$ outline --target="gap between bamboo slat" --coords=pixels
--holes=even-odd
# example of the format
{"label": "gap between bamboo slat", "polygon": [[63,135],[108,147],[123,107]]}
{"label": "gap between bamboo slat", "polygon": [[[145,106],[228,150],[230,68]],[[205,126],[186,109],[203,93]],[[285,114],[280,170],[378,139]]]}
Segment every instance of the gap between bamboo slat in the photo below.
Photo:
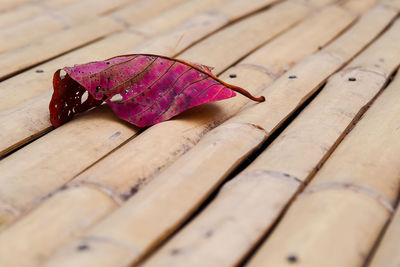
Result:
{"label": "gap between bamboo slat", "polygon": [[[331,16],[341,14],[339,15],[343,16],[343,20],[347,20],[347,23],[343,22],[343,25],[340,27],[345,27],[352,21],[353,17],[347,13],[342,10],[333,8],[329,10],[332,14],[333,15]],[[279,13],[279,15],[287,14],[286,15],[286,16],[291,17],[293,16],[292,12],[294,12],[293,10],[285,8],[281,8],[280,11],[287,10],[284,12],[289,12],[287,13]],[[323,20],[322,18],[329,21],[330,20],[325,17],[330,13],[327,11],[320,15],[319,17],[322,21]],[[58,238],[50,238],[50,243],[53,242],[57,242],[57,241],[60,237],[59,232],[57,235]],[[33,254],[32,250],[27,252],[23,254],[25,254],[26,258],[29,258],[26,253],[30,254],[29,255]],[[264,74],[262,75],[255,73],[255,74],[259,75],[260,79],[264,78],[264,80],[266,76]],[[44,235],[40,233],[40,237],[42,241],[43,243],[44,241]],[[314,25],[315,25],[315,19],[308,23]],[[317,46],[317,44],[313,44],[313,50],[315,50]],[[331,33],[331,35],[335,35],[335,31]],[[10,229],[6,230],[4,233],[8,232],[8,234]],[[333,37],[328,38],[328,36],[325,36],[328,40]],[[90,185],[93,186],[97,186],[94,183]],[[300,13],[298,9],[296,13]],[[284,17],[279,19],[285,19],[285,15]],[[52,201],[51,197],[48,201]],[[79,224],[79,220],[75,221]],[[23,232],[17,231],[21,234]],[[47,200],[44,205],[46,206]],[[285,4],[283,7],[287,7]],[[69,227],[73,227],[70,224]],[[29,242],[27,239],[25,242]],[[12,246],[10,243],[8,246]],[[338,26],[338,30],[340,29]],[[314,42],[316,42],[315,39]],[[308,27],[303,27],[306,28]],[[317,28],[320,29],[322,28]]]}
{"label": "gap between bamboo slat", "polygon": [[[276,228],[250,261],[249,266],[257,266],[261,264],[275,266],[290,266],[289,256],[295,257],[297,266],[361,266],[372,248],[381,231],[390,217],[394,203],[397,198],[400,181],[399,177],[400,165],[400,145],[399,118],[400,106],[398,101],[400,89],[400,80],[398,76],[377,99],[363,117],[346,137],[316,174],[312,181],[306,188],[304,192],[295,199]],[[387,38],[386,42],[396,53],[397,66],[399,62],[398,49],[394,48],[392,42],[399,40],[400,20],[392,28],[392,38]],[[387,68],[393,54],[384,56],[384,49],[376,47],[373,55],[376,64],[380,64],[379,58],[383,56]],[[382,81],[384,72],[373,73],[369,73]],[[374,72],[380,68],[370,66]],[[386,264],[378,266],[389,266]]]}
{"label": "gap between bamboo slat", "polygon": [[[59,266],[75,265],[80,266],[84,265],[88,266],[123,265],[133,261],[135,262],[138,260],[163,238],[171,230],[170,225],[164,225],[167,227],[160,231],[155,231],[150,227],[153,223],[165,221],[169,220],[169,215],[174,216],[174,211],[173,210],[182,205],[186,196],[185,192],[190,193],[189,191],[185,190],[174,193],[178,194],[172,206],[168,205],[168,212],[155,212],[151,207],[146,205],[145,203],[151,203],[146,200],[147,196],[153,197],[157,198],[156,194],[150,193],[151,189],[141,193],[137,186],[132,189],[139,190],[140,193],[136,195],[124,206],[115,213],[108,217],[94,228],[93,230],[95,234],[92,239],[92,231],[88,232],[83,242],[90,242],[89,246],[91,249],[84,253],[79,255],[75,253],[75,246],[77,241],[67,248],[73,248],[68,250],[66,254],[60,253],[58,260],[57,257],[53,259],[52,264]],[[309,36],[314,36],[319,30],[326,29],[325,23],[330,24],[329,13],[332,12],[336,14],[332,17],[337,19],[339,9],[334,8],[337,10],[333,12],[334,9],[328,9],[317,15],[313,18],[286,33],[287,36],[293,37],[294,33],[301,35],[302,31],[300,29],[305,31],[305,39],[310,40]],[[260,138],[256,136],[261,132],[263,137],[265,133],[258,129],[257,135],[253,130],[254,127],[250,125],[243,125],[244,130],[247,128],[249,130],[242,132],[241,136],[245,143],[248,145],[254,144],[255,140]],[[115,228],[114,234],[118,235],[118,238],[110,240],[111,243],[107,242],[108,238],[107,227],[105,226],[115,223],[116,217],[120,217],[117,214],[125,213],[130,210],[128,217]],[[85,173],[82,173],[81,177],[86,179],[82,181],[76,180],[77,184],[82,183],[81,186],[85,184],[104,184],[104,182],[99,183],[94,176],[92,180],[87,179]],[[268,61],[268,55],[270,55],[273,50],[268,50],[268,44],[264,50],[262,47],[259,54],[257,50],[258,57],[264,57],[267,63]],[[174,177],[175,175],[179,175],[179,171],[172,175],[168,175],[168,181],[162,178],[163,174],[154,181],[156,182],[162,180],[169,184],[169,179]],[[109,157],[115,155],[115,159],[119,158],[115,154],[126,147],[130,143],[128,143],[100,162],[101,163],[109,159]],[[143,221],[136,225],[132,219],[139,218],[152,218],[145,222]],[[243,69],[246,70],[248,75],[253,74],[262,75],[258,70],[253,70]],[[136,214],[132,209],[125,208],[127,204],[130,207],[135,206],[140,209],[134,209],[140,213],[144,212],[140,215]],[[144,143],[142,138],[145,135],[139,135],[136,140],[138,140],[136,145]],[[127,148],[125,152],[132,153],[138,156],[141,153],[136,153],[131,150],[134,146],[129,149]],[[101,255],[100,251],[104,249],[108,251],[108,255]],[[311,43],[316,43],[314,49],[317,48],[320,41],[312,40]],[[141,223],[148,224],[149,228],[142,227],[138,227]],[[259,76],[258,80],[263,79],[268,76],[263,73],[263,76]],[[113,173],[112,177],[121,177],[121,175]],[[96,240],[102,240],[106,243],[99,244]],[[136,164],[136,162],[131,160],[129,164]],[[234,149],[242,150],[239,145]],[[120,161],[119,166],[126,168]],[[153,135],[153,141],[157,139],[157,136]],[[233,128],[239,129],[243,129],[240,127],[234,126]],[[120,245],[124,244],[125,248],[121,249]],[[351,16],[347,13],[341,13],[346,16]],[[162,148],[157,144],[157,146],[161,152]],[[166,211],[166,206],[160,209]],[[288,46],[290,42],[283,42]],[[312,28],[315,27],[314,32],[309,28]],[[226,71],[227,76],[231,71]],[[243,77],[239,73],[238,78]],[[146,208],[141,208],[143,204]],[[130,232],[130,230],[135,231],[135,233]],[[94,244],[95,248],[90,247]],[[201,163],[201,161],[193,161],[196,162]],[[103,232],[101,233],[97,232],[96,230]],[[130,173],[132,176],[132,172],[130,169]],[[147,190],[145,186],[143,190]],[[189,165],[192,167],[197,164],[193,165]],[[149,142],[147,146],[151,145]],[[234,145],[231,143],[227,145]],[[148,165],[149,161],[145,163]],[[72,252],[73,257],[70,256]],[[250,81],[255,79],[249,79]],[[157,218],[151,216],[153,216],[159,217]],[[105,235],[103,240],[103,234]],[[111,180],[109,182],[111,185]],[[136,203],[135,205],[132,201]],[[118,154],[122,155],[123,153]]]}

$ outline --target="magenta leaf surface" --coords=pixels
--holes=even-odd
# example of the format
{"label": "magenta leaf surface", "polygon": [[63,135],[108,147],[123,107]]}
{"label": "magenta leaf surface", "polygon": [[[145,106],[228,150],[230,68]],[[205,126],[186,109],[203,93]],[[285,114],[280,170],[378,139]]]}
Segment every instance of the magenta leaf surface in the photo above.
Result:
{"label": "magenta leaf surface", "polygon": [[[204,65],[191,63],[181,60],[161,56],[145,54],[135,54],[115,57],[104,61],[99,61],[62,68],[67,73],[65,77],[60,77],[60,69],[55,74],[53,80],[54,93],[50,103],[50,119],[55,128],[67,121],[75,114],[101,104],[105,101],[112,109],[118,117],[140,127],[146,127],[167,120],[192,107],[206,103],[229,98],[235,96],[234,90],[256,101],[264,101],[263,97],[255,98],[242,88],[227,84],[220,80],[211,73],[212,68]],[[86,90],[89,94],[85,102],[82,98]]]}

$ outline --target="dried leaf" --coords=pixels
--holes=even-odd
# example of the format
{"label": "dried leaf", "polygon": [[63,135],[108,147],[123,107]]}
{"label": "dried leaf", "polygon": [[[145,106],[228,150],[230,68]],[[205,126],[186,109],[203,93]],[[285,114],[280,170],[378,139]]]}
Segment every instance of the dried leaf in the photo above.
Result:
{"label": "dried leaf", "polygon": [[[161,56],[145,54],[133,54],[120,56],[101,61],[62,68],[67,73],[64,77],[60,76],[61,69],[54,74],[53,83],[54,92],[50,104],[50,119],[53,126],[57,127],[69,120],[74,114],[82,112],[106,102],[120,118],[140,127],[149,126],[167,120],[189,108],[202,104],[232,97],[236,95],[234,91],[238,92],[256,101],[263,101],[265,97],[255,98],[242,88],[227,84],[220,80],[211,73],[212,68],[204,65],[190,63],[185,61]],[[83,99],[86,89],[88,93],[87,99]]]}

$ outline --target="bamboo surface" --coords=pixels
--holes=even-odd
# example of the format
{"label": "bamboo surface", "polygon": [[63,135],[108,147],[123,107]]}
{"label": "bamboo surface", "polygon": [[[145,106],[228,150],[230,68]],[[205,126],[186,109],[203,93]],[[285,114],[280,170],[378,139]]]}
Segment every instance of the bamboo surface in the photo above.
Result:
{"label": "bamboo surface", "polygon": [[[400,64],[400,0],[173,0],[169,1],[153,0],[5,0],[0,2],[0,215],[0,266],[310,266],[398,266],[399,222],[398,202],[400,183],[399,100],[400,78],[395,74]],[[48,105],[52,93],[51,82],[54,71],[63,67],[130,53],[155,53],[212,66],[213,72],[224,81],[244,88],[256,96],[265,95],[266,102],[256,103],[242,96],[193,108],[172,119],[144,129],[133,126],[121,120],[105,105],[89,110],[54,130],[49,122]]]}
{"label": "bamboo surface", "polygon": [[[24,254],[29,253],[27,254],[31,254],[35,252],[34,250],[29,250],[31,251],[25,251]],[[7,247],[12,248],[10,247],[14,247],[7,241],[4,242],[8,243]],[[59,241],[61,239],[59,235],[58,236],[57,240]],[[273,21],[279,17],[273,17]],[[77,219],[79,218],[79,217],[71,215]],[[36,239],[32,239],[33,242],[36,242]],[[79,224],[79,220],[77,220],[76,223]],[[48,234],[52,234],[54,237],[54,233],[49,232],[51,233]],[[62,227],[65,225],[61,224],[60,227]],[[39,225],[43,225],[40,223],[36,224]],[[277,10],[281,10],[283,9],[279,9]],[[92,183],[90,184],[94,184],[96,183]],[[27,243],[29,242],[27,239]],[[18,228],[17,224],[16,227]],[[281,13],[280,13],[278,14],[283,14]],[[85,177],[84,174],[83,177]],[[67,196],[66,196],[67,198],[69,197]],[[104,211],[107,212],[107,210]],[[31,216],[29,215],[28,215],[29,217]],[[51,240],[50,237],[49,240]],[[268,34],[267,36],[269,36]],[[10,264],[9,262],[8,264]],[[17,244],[16,245],[17,247]]]}
{"label": "bamboo surface", "polygon": [[[37,158],[37,162],[31,162],[32,166],[28,166],[24,163],[26,169],[22,170],[20,166],[14,164],[18,161],[25,162],[24,158],[20,160],[14,158],[20,154],[22,158],[27,156],[25,148],[8,157],[0,162],[0,168],[4,168],[4,175],[0,177],[0,181],[4,181],[4,184],[9,184],[10,188],[5,188],[1,193],[4,201],[6,194],[13,198],[12,190],[23,190],[24,186],[29,191],[30,186],[26,184],[28,181],[36,182],[26,178],[32,175],[40,179],[45,179],[50,181],[42,183],[44,187],[35,192],[31,190],[31,193],[25,194],[26,197],[31,196],[31,200],[25,199],[15,198],[15,201],[9,201],[16,209],[20,205],[16,203],[18,202],[22,204],[21,208],[30,204],[36,199],[44,196],[48,193],[57,188],[57,184],[51,184],[56,182],[59,186],[71,179],[80,172],[77,168],[78,164],[82,165],[83,169],[89,166],[94,159],[93,154],[88,154],[86,162],[81,158],[69,158],[69,152],[65,153],[66,158],[61,161],[60,168],[60,172],[56,173],[54,168],[50,169],[48,174],[42,171],[39,166],[44,163],[48,166],[60,161],[61,153],[54,151],[50,154],[54,153],[58,154],[58,158],[54,158],[52,163],[47,160],[48,148],[63,150],[64,145],[69,147],[70,152],[73,149],[80,150],[82,145],[89,145],[86,140],[79,138],[76,139],[78,133],[70,132],[69,128],[73,131],[78,131],[83,127],[74,127],[73,124],[78,123],[85,123],[85,118],[78,120],[78,119],[70,123],[71,126],[66,125],[52,132],[29,146],[30,149],[34,149],[33,154],[41,150],[43,154],[43,159]],[[106,128],[110,126],[108,122],[104,122],[104,129],[100,119],[97,124],[94,120],[90,120],[88,127],[85,131],[82,135],[92,139],[91,137],[94,133],[99,141],[91,140],[92,146],[98,152],[108,149],[103,142],[111,143],[113,147],[107,150],[110,151],[117,145],[126,140],[139,130],[135,128],[124,128],[118,127],[111,131]],[[58,148],[49,144],[52,142],[58,143],[60,137],[67,142],[71,142],[76,144],[63,144]],[[196,131],[192,131],[187,134],[188,139],[192,134],[193,138],[199,138],[198,135],[201,129],[197,129]],[[107,138],[118,132],[122,133],[118,137],[111,142]],[[183,123],[179,123],[184,131],[193,126]],[[59,182],[53,179],[54,176],[62,178],[64,172],[64,181],[59,180]],[[102,128],[107,137],[103,138],[99,135]],[[171,133],[170,136],[176,140],[181,138]],[[166,137],[165,132],[161,131],[164,138],[159,141],[164,141]],[[172,144],[176,146],[176,142],[170,143],[168,140],[165,145]],[[68,167],[66,160],[69,160],[71,165]],[[122,126],[117,119],[115,121],[118,125]],[[28,170],[32,171],[37,173],[29,174]],[[81,144],[74,143],[78,140],[80,140]],[[7,181],[14,180],[13,184]],[[109,116],[113,116],[109,110]],[[21,179],[20,183],[15,179]],[[109,109],[103,108],[104,112]],[[92,133],[88,130],[92,128]],[[75,168],[71,168],[70,166],[75,166]],[[67,137],[69,134],[72,138]],[[245,101],[243,98],[239,100]],[[38,167],[32,167],[36,165]],[[86,151],[91,152],[91,150]]]}

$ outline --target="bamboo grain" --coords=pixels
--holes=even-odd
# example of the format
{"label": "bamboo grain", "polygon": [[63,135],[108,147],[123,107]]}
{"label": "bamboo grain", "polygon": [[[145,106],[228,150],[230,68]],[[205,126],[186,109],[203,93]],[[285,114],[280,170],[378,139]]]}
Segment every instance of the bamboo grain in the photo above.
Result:
{"label": "bamboo grain", "polygon": [[[162,225],[157,222],[166,222],[175,217],[175,213],[172,209],[167,213],[163,212],[166,206],[170,207],[170,201],[165,201],[165,206],[154,205],[153,200],[159,204],[164,203],[165,197],[157,193],[164,193],[160,190],[163,186],[174,187],[179,183],[179,179],[175,182],[170,180],[171,177],[179,175],[181,179],[185,177],[178,174],[182,171],[190,173],[198,169],[197,165],[202,164],[200,160],[196,161],[194,160],[187,169],[174,169],[175,171],[168,174],[165,174],[169,169],[162,173],[151,183],[141,191],[140,187],[134,186],[133,189],[140,191],[121,208],[101,222],[91,230],[81,239],[74,241],[52,258],[48,265],[66,266],[70,265],[79,266],[93,266],[124,265],[132,262],[136,262],[147,253],[170,233],[175,226],[166,223]],[[233,128],[231,132],[237,132],[241,129],[243,134],[242,139],[251,146],[259,142],[265,134],[262,130],[247,124],[239,124],[235,125],[229,125],[228,128],[220,131],[223,132]],[[144,134],[137,136],[133,141],[137,140],[137,145],[129,148],[127,146],[130,142],[119,149],[100,162],[101,163],[105,162],[112,156],[117,159],[116,155],[122,149],[126,148],[125,152],[132,153],[136,155],[140,155],[137,150],[132,151],[138,144],[142,144],[151,140],[148,138],[144,138]],[[188,207],[186,203],[179,200],[189,198],[194,192],[191,187],[173,192],[183,195],[175,199],[173,206],[185,207],[192,210],[193,206]],[[316,29],[324,28],[323,21],[329,21],[328,14],[338,12],[346,16],[350,16],[347,12],[342,13],[336,8],[329,9],[317,16],[320,23],[313,23]],[[161,128],[163,124],[173,123],[175,130],[178,125],[178,120],[163,123],[150,128],[153,138],[153,143],[147,143],[147,145],[155,146],[154,142],[161,133],[157,127]],[[83,241],[88,243],[91,249],[85,253],[77,255],[75,252],[76,245]],[[102,184],[103,187],[110,189],[93,176],[92,181],[86,178],[87,174],[80,175],[86,180],[79,181],[79,177],[75,183]],[[115,175],[115,172],[125,168],[127,173],[127,166],[121,163],[123,159],[119,158],[118,163],[119,168],[112,171],[114,175],[105,174],[114,177],[121,177],[121,173]],[[259,75],[258,82],[269,77],[258,71],[244,69],[249,75],[253,73]],[[216,145],[215,138],[213,142],[204,141],[210,154]],[[164,141],[156,143],[158,149],[161,153],[163,149],[168,144]],[[233,149],[240,151],[245,155],[247,150],[242,150],[241,145],[233,146],[232,142]],[[95,241],[99,238],[110,241],[101,244]],[[135,173],[130,170],[130,176],[135,175],[141,169],[135,169]],[[117,222],[117,218],[121,218],[121,215],[125,220]],[[110,252],[106,255],[100,253],[106,250]],[[136,158],[135,161],[130,161],[129,165],[136,164]],[[157,188],[156,192],[145,188]],[[251,79],[247,76],[248,81],[256,81],[253,77]],[[149,165],[149,160],[154,161],[154,159],[148,159],[145,165]],[[268,52],[264,55],[268,63]],[[114,245],[112,244],[124,244],[124,247]],[[154,183],[158,184],[158,187],[151,187]],[[115,225],[112,231],[109,225]],[[225,140],[230,140],[223,137],[220,141]],[[200,156],[204,161],[204,153]],[[223,169],[222,173],[230,170]],[[166,133],[163,139],[170,134]],[[164,131],[166,130],[172,127],[166,127]],[[250,85],[247,89],[252,90]],[[313,44],[315,50],[317,45]],[[201,128],[193,126],[190,128]],[[311,31],[309,26],[307,31]],[[151,129],[156,129],[152,133]],[[153,154],[153,158],[158,156]],[[201,178],[197,181],[201,183]],[[161,199],[161,203],[156,201]],[[159,183],[164,184],[161,187]],[[296,26],[293,30],[297,30]],[[272,50],[264,50],[269,52]],[[134,211],[131,207],[135,207]],[[146,181],[139,181],[143,183]]]}
{"label": "bamboo grain", "polygon": [[[117,118],[112,124],[103,119],[95,120],[87,120],[79,118],[54,131],[4,159],[0,163],[0,168],[4,170],[3,175],[0,177],[1,183],[7,183],[11,188],[2,190],[0,194],[5,202],[9,195],[11,206],[25,210],[32,204],[35,199],[45,195],[44,191],[50,192],[71,179],[98,159],[105,155],[104,151],[108,149],[109,152],[118,145],[137,133],[138,129],[134,127],[128,127]],[[79,157],[73,158],[69,156],[74,149],[87,156],[85,160]],[[110,110],[105,107],[101,110],[107,113],[106,118],[114,116]],[[39,183],[28,178],[31,174],[39,179],[44,179],[43,182]],[[109,137],[118,132],[121,134],[110,142]],[[24,191],[24,198],[19,198],[17,193],[20,189]],[[113,127],[114,123],[119,124],[111,134],[108,127]],[[294,18],[292,23],[294,23],[306,14],[299,14],[299,18]],[[204,120],[207,112],[200,116],[200,120]],[[41,189],[32,191],[31,187],[42,187]],[[88,112],[85,116],[99,116]],[[103,122],[105,127],[102,131],[99,127]],[[35,157],[34,161],[25,160],[31,157]],[[68,172],[72,175],[68,178],[64,175]],[[23,168],[19,168],[18,163],[23,164]],[[44,182],[47,179],[52,181],[48,183]],[[47,146],[51,148],[51,152],[49,153]],[[213,113],[214,109],[207,111]],[[33,171],[30,175],[28,169]],[[26,114],[27,118],[32,114]],[[58,144],[52,145],[53,141]],[[47,172],[41,171],[46,168]],[[68,159],[69,163],[63,161]],[[182,124],[187,125],[188,121]],[[290,23],[285,27],[290,27]],[[77,136],[82,136],[82,138],[77,138]],[[97,136],[94,140],[92,136]],[[58,142],[60,139],[65,141]],[[9,183],[10,178],[13,182]],[[55,186],[56,182],[60,185]],[[52,154],[58,157],[50,156]],[[64,149],[68,146],[68,150]],[[85,150],[81,149],[85,146]],[[36,151],[40,151],[37,155]],[[16,110],[17,113],[22,113]],[[104,142],[110,146],[105,145]]]}
{"label": "bamboo grain", "polygon": [[[279,216],[283,209],[301,186],[303,181],[310,176],[327,153],[341,137],[356,115],[376,94],[385,83],[389,73],[395,69],[400,60],[399,56],[391,58],[391,54],[396,54],[396,48],[390,48],[390,41],[398,33],[395,29],[374,46],[386,51],[377,57],[373,47],[361,54],[360,58],[375,58],[375,62],[379,62],[379,57],[390,58],[387,65],[380,70],[387,76],[372,75],[368,72],[358,71],[358,73],[350,67],[332,77],[321,93],[289,126],[276,141],[271,144],[251,165],[231,181],[224,185],[216,198],[207,208],[146,261],[143,266],[231,266],[239,264],[242,260]],[[253,112],[250,107],[245,113],[252,113],[268,122],[269,129],[273,129],[273,121],[268,114],[283,114],[279,111],[285,104],[277,98],[273,97],[273,93],[285,90],[288,86],[297,90],[316,88],[330,74],[315,72],[315,66],[333,72],[334,66],[329,66],[325,60],[314,56],[313,65],[306,65],[303,60],[290,74],[297,74],[297,79],[305,79],[304,83],[299,82],[284,86],[283,82],[268,96],[280,105],[273,109],[268,108],[268,102],[264,106],[264,113]],[[377,35],[396,15],[395,11],[384,8],[375,8],[348,31],[347,36],[343,36],[321,51],[320,55],[326,53],[333,47],[342,46],[352,40],[354,33],[358,36],[363,33],[365,40],[364,44],[358,47],[358,51]],[[236,166],[243,155],[225,152],[231,149],[225,147],[219,154],[207,154],[208,158],[213,157],[215,164],[202,165],[200,169],[212,169],[208,188],[214,187],[224,176],[220,177],[220,158],[230,162],[229,168]],[[194,171],[185,177],[181,188],[177,188],[161,201],[166,202],[174,197],[175,192],[191,185],[196,187],[192,201],[199,199],[200,183],[206,183],[206,176],[202,179],[194,178],[201,175]],[[191,153],[189,158],[182,158],[179,166],[173,165],[175,173],[185,168],[183,162],[188,162],[194,157]],[[376,18],[383,18],[373,34],[369,31],[372,20],[377,22]],[[222,125],[236,124],[240,122],[244,124],[245,120],[233,118]],[[348,77],[355,75],[360,82],[356,85],[349,84]],[[285,262],[273,262],[265,266],[281,266]],[[200,149],[200,144],[192,150],[206,157]],[[333,61],[337,68],[346,62],[344,58],[341,62]],[[288,79],[286,75],[274,83],[278,85],[280,80]],[[241,138],[235,138],[235,144],[241,143]],[[156,191],[150,183],[148,190]],[[160,191],[167,195],[162,188],[156,192],[161,195]],[[323,261],[315,266],[326,266]],[[255,121],[248,120],[247,123],[254,125]],[[335,266],[348,266],[337,262]],[[189,202],[190,197],[185,197],[185,202]],[[347,60],[353,56],[347,53]],[[353,52],[357,52],[353,42]],[[222,139],[217,134],[215,140]],[[313,73],[307,77],[302,74]],[[330,54],[337,57],[341,54]],[[366,69],[369,65],[361,65]],[[281,122],[275,121],[275,126]],[[302,70],[301,74],[295,70]],[[231,133],[224,131],[224,135]],[[264,265],[258,262],[258,266]]]}
{"label": "bamboo grain", "polygon": [[[336,266],[361,266],[391,214],[398,191],[400,180],[398,175],[400,163],[399,159],[400,147],[398,126],[400,122],[399,118],[400,106],[398,101],[400,81],[397,77],[383,93],[377,99],[364,116],[336,149],[305,190],[293,203],[275,230],[251,260],[249,266],[257,266],[261,264],[275,266],[281,266],[291,265],[286,260],[287,255],[291,254],[296,255],[298,261],[296,265],[303,266]],[[398,23],[394,27],[400,28]],[[301,232],[297,229],[301,225]]]}

